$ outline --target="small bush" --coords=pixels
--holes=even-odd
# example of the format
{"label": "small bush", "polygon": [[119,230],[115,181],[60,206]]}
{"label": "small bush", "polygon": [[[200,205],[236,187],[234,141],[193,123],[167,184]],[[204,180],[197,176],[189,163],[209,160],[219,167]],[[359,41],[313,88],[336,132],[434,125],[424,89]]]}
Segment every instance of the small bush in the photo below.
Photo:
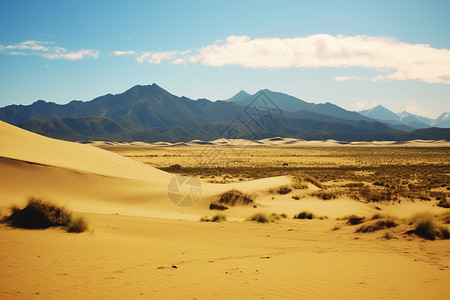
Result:
{"label": "small bush", "polygon": [[316,178],[306,174],[305,174],[300,177],[304,180],[303,181],[309,182],[316,186],[320,188],[323,188],[323,186],[321,182],[317,179]]}
{"label": "small bush", "polygon": [[315,197],[319,198],[323,200],[329,200],[338,198],[340,196],[340,192],[336,191],[328,191],[323,190],[315,192],[314,192],[309,195]]}
{"label": "small bush", "polygon": [[311,219],[315,218],[315,215],[312,213],[307,211],[303,211],[299,213],[292,218],[297,219]]}
{"label": "small bush", "polygon": [[281,187],[277,190],[278,194],[282,194],[281,195],[290,193],[292,190],[292,189],[286,186],[283,186]]}
{"label": "small bush", "polygon": [[59,226],[65,227],[68,232],[80,233],[89,229],[86,221],[83,217],[72,218],[72,214],[64,207],[53,203],[36,198],[30,198],[25,207],[21,209],[16,206],[10,207],[10,215],[5,217],[2,221],[13,227],[31,229],[42,229]]}
{"label": "small bush", "polygon": [[437,205],[438,206],[445,208],[450,208],[450,202],[445,199],[441,199]]}
{"label": "small bush", "polygon": [[424,214],[416,217],[413,233],[425,239],[431,240],[440,239],[450,239],[450,233],[447,227],[442,226],[438,225],[430,214]]}
{"label": "small bush", "polygon": [[356,232],[365,233],[374,232],[379,230],[386,229],[398,226],[399,225],[395,222],[391,220],[383,219],[379,219],[377,220],[372,222],[368,224],[364,224],[356,230]]}
{"label": "small bush", "polygon": [[227,221],[227,219],[225,215],[223,214],[217,214],[213,216],[211,220],[211,222],[223,222]]}
{"label": "small bush", "polygon": [[362,223],[365,218],[363,215],[363,217],[355,216],[357,215],[352,215],[348,217],[347,224],[352,225],[357,225],[361,223]]}
{"label": "small bush", "polygon": [[71,233],[80,233],[88,230],[88,225],[84,217],[78,217],[73,219],[72,219],[67,228],[67,231]]}
{"label": "small bush", "polygon": [[67,226],[71,220],[71,214],[63,207],[50,202],[48,202],[35,198],[30,198],[26,206],[22,210],[16,206],[11,207],[10,210],[11,214],[4,219],[5,222],[14,227],[30,229],[42,229],[55,226]]}
{"label": "small bush", "polygon": [[266,223],[270,222],[270,218],[264,213],[257,213],[253,215],[247,220],[254,221],[260,223]]}
{"label": "small bush", "polygon": [[219,203],[223,204],[227,204],[233,206],[240,205],[245,206],[250,205],[254,205],[254,200],[251,196],[240,191],[235,189],[232,189],[220,195]]}
{"label": "small bush", "polygon": [[285,213],[283,213],[279,215],[283,218],[287,218],[287,214]]}
{"label": "small bush", "polygon": [[221,204],[215,203],[211,203],[209,207],[210,210],[226,210],[229,208],[226,206]]}

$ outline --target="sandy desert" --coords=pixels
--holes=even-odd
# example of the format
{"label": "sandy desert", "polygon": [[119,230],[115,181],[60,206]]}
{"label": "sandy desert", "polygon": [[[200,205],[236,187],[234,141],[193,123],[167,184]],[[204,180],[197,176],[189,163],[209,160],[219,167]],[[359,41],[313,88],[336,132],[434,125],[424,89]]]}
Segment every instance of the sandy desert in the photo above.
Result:
{"label": "sandy desert", "polygon": [[[383,142],[347,144],[334,141],[316,142],[276,138],[252,142],[220,140],[206,143],[199,140],[184,144],[106,143],[81,144],[50,139],[0,122],[1,214],[6,217],[14,204],[22,208],[30,197],[52,201],[85,218],[89,229],[82,233],[68,233],[58,227],[40,230],[21,229],[0,223],[0,295],[2,299],[114,298],[171,299],[234,299],[238,297],[248,299],[342,299],[351,297],[370,299],[447,299],[449,289],[450,241],[440,234],[433,241],[422,237],[414,232],[417,221],[426,218],[439,229],[448,233],[449,211],[444,207],[449,195],[450,173],[448,141]],[[173,179],[198,178],[194,185],[182,184],[173,190]],[[171,194],[189,195],[194,203],[176,202]],[[211,203],[223,206],[224,210],[210,210]],[[222,196],[230,191],[235,191],[228,200]]]}

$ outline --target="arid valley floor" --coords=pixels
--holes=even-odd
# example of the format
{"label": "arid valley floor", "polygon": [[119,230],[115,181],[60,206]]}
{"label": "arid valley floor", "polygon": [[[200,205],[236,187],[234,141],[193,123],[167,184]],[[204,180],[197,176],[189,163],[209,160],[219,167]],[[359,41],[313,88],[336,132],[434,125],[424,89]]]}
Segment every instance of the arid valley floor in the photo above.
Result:
{"label": "arid valley floor", "polygon": [[[450,240],[444,238],[450,221],[447,205],[450,194],[450,146],[444,141],[415,141],[400,143],[382,143],[340,144],[334,141],[322,142],[293,141],[288,139],[267,139],[256,144],[243,141],[231,146],[223,141],[172,145],[134,143],[128,144],[97,142],[87,145],[54,140],[33,134],[0,122],[0,198],[1,214],[5,216],[12,205],[23,206],[29,197],[43,198],[65,206],[88,221],[89,231],[77,234],[54,228],[39,230],[18,229],[0,223],[0,299],[114,298],[169,299],[281,299],[447,299],[450,279]],[[175,205],[169,198],[170,184],[177,174],[200,178],[200,195],[193,205],[185,207]],[[434,241],[421,237],[416,225],[424,220],[429,222],[437,233]],[[211,203],[227,210],[211,210]],[[179,193],[191,192],[180,186]],[[230,198],[222,196],[232,190]]]}

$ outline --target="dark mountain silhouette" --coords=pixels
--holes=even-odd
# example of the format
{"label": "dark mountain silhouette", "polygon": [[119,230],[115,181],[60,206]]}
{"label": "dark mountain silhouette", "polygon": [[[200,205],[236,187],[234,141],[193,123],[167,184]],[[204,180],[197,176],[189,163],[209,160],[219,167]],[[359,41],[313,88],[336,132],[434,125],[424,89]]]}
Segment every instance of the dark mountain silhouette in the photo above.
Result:
{"label": "dark mountain silhouette", "polygon": [[450,139],[450,129],[433,128],[407,132],[395,129],[390,125],[369,118],[354,112],[347,111],[331,103],[319,104],[312,104],[288,95],[267,90],[260,91],[254,95],[250,95],[243,91],[227,101],[210,101],[206,99],[192,100],[188,98],[176,96],[154,84],[146,86],[136,86],[118,95],[108,94],[86,102],[74,101],[61,105],[40,100],[28,106],[12,105],[0,109],[0,119],[9,123],[40,134],[55,138],[76,141],[100,140],[115,141],[144,141],[148,142],[163,141],[173,142],[197,139],[210,140],[221,138],[235,138],[258,139],[277,136],[319,140],[332,139],[350,141],[427,139]]}

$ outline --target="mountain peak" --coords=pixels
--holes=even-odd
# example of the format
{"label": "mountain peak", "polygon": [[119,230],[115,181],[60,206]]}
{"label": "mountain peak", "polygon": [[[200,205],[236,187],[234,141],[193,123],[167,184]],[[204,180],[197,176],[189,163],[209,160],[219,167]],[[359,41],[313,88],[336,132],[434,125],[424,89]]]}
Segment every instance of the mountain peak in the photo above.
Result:
{"label": "mountain peak", "polygon": [[226,101],[231,102],[238,102],[242,100],[251,96],[250,94],[243,90],[240,91],[232,97],[226,100]]}

